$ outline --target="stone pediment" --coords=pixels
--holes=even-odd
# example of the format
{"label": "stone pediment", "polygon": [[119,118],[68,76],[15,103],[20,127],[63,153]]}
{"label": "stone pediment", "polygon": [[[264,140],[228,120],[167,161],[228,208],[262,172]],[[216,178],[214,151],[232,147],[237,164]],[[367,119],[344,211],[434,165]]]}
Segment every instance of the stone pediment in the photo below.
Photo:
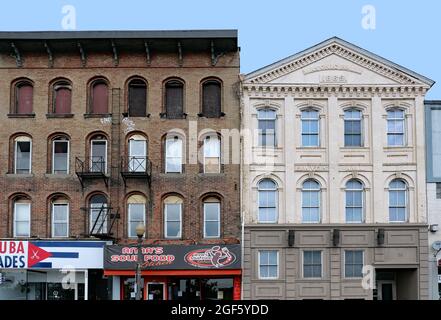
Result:
{"label": "stone pediment", "polygon": [[433,85],[434,81],[364,50],[338,38],[332,38],[309,49],[251,73],[245,76],[245,82],[249,84],[315,85],[360,85],[364,86],[375,85],[423,86],[428,88]]}

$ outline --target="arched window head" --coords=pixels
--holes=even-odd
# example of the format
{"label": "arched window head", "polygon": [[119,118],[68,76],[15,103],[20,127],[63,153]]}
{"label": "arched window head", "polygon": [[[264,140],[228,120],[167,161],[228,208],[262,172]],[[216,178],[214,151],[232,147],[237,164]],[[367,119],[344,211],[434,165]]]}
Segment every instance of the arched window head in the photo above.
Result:
{"label": "arched window head", "polygon": [[182,81],[176,80],[168,80],[165,85],[165,114],[168,119],[180,119],[184,117],[184,111],[183,107],[184,101],[184,85]]}
{"label": "arched window head", "polygon": [[26,80],[21,80],[23,81],[19,81],[15,84],[14,91],[14,100],[13,113],[20,114],[33,114],[33,85],[30,81]]}
{"label": "arched window head", "polygon": [[206,80],[202,85],[202,113],[204,117],[211,118],[217,118],[221,116],[221,83],[216,80]]}
{"label": "arched window head", "polygon": [[183,202],[181,198],[176,196],[169,196],[163,200],[164,220],[164,232],[165,238],[182,238],[182,218]]}
{"label": "arched window head", "polygon": [[407,205],[408,201],[407,190],[407,185],[404,180],[399,179],[395,179],[390,182],[389,187],[389,222],[403,222],[407,221]]}
{"label": "arched window head", "polygon": [[278,213],[277,212],[277,197],[278,199],[277,190],[277,185],[273,180],[269,179],[262,179],[258,184],[258,221],[261,223],[273,223],[277,222]]}
{"label": "arched window head", "polygon": [[362,135],[362,113],[359,109],[352,108],[345,110],[344,115],[344,139],[345,147],[359,147],[363,146]]}
{"label": "arched window head", "polygon": [[141,195],[131,195],[127,200],[128,222],[128,235],[131,239],[137,237],[136,228],[140,223],[145,226],[146,220],[145,216],[146,206],[146,198]]}
{"label": "arched window head", "polygon": [[346,189],[345,193],[346,201],[345,209],[346,213],[346,222],[353,223],[357,223],[363,222],[364,216],[364,188],[362,182],[356,179],[350,179],[346,184]]}
{"label": "arched window head", "polygon": [[51,112],[55,114],[71,114],[71,107],[72,87],[69,81],[61,80],[54,83],[52,87],[52,108]]}
{"label": "arched window head", "polygon": [[91,197],[89,201],[89,230],[91,235],[107,234],[108,229],[108,207],[107,200],[106,196],[101,194],[96,194]]}
{"label": "arched window head", "polygon": [[387,111],[387,132],[388,146],[405,146],[405,113],[402,109],[396,108],[392,108]]}
{"label": "arched window head", "polygon": [[208,197],[203,200],[204,225],[204,238],[220,238],[220,211],[221,207],[219,198],[213,197]]}
{"label": "arched window head", "polygon": [[146,117],[147,113],[147,85],[145,81],[141,79],[134,79],[129,82],[128,87],[128,113],[130,117]]}
{"label": "arched window head", "polygon": [[302,222],[307,223],[315,223],[320,222],[320,185],[317,181],[312,179],[308,179],[303,183],[302,188]]}
{"label": "arched window head", "polygon": [[258,134],[259,136],[258,141],[258,145],[264,147],[273,147],[277,145],[276,134],[276,120],[277,118],[275,110],[267,108],[258,110]]}
{"label": "arched window head", "polygon": [[92,82],[90,88],[90,114],[108,114],[108,98],[109,92],[108,85],[106,81],[102,79],[97,79]]}

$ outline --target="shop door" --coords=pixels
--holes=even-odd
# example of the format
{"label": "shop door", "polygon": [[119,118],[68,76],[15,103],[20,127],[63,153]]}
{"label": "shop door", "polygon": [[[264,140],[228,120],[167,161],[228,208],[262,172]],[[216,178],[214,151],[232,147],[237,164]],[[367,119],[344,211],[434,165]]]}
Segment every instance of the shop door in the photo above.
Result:
{"label": "shop door", "polygon": [[165,284],[163,283],[148,283],[147,286],[147,300],[165,300]]}
{"label": "shop door", "polygon": [[378,284],[378,299],[381,300],[396,300],[396,290],[395,281],[378,281],[377,286]]}

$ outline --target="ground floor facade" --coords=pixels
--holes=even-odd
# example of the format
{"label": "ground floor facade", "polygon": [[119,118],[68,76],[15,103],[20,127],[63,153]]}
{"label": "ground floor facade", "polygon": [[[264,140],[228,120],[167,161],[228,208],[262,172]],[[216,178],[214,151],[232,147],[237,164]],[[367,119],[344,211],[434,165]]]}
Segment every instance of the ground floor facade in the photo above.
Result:
{"label": "ground floor facade", "polygon": [[384,300],[429,299],[429,274],[427,225],[418,224],[394,225],[389,224],[361,225],[295,225],[245,225],[242,290],[243,299],[373,299]]}

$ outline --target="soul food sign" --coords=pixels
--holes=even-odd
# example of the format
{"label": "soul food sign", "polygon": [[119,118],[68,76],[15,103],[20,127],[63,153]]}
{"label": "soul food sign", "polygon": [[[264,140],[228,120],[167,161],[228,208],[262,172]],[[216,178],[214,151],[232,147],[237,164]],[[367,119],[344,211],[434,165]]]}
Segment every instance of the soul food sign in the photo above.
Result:
{"label": "soul food sign", "polygon": [[[142,262],[142,269],[236,269],[240,269],[240,245],[211,245],[199,246],[193,245],[189,246],[179,245],[168,245],[166,246],[144,246],[141,248]],[[126,269],[133,270],[136,266],[138,258],[138,250],[136,246],[128,246],[112,245],[105,247],[104,268],[110,270],[122,270]]]}

